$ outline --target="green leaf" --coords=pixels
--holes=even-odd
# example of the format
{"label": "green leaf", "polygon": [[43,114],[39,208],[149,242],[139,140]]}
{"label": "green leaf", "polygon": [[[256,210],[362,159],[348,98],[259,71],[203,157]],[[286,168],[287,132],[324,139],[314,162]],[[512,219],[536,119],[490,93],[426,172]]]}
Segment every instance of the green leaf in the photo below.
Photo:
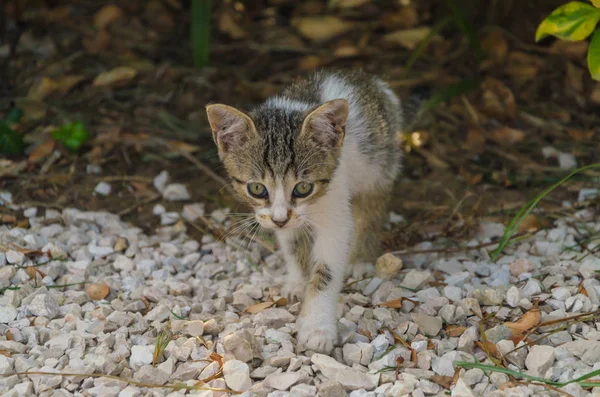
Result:
{"label": "green leaf", "polygon": [[587,56],[588,63],[588,67],[592,77],[595,80],[600,81],[600,29],[597,29],[594,33],[592,37]]}
{"label": "green leaf", "polygon": [[193,59],[196,67],[206,67],[209,63],[211,18],[212,0],[192,0],[191,5],[191,35]]}
{"label": "green leaf", "polygon": [[4,118],[5,123],[16,123],[20,120],[23,115],[23,111],[17,108],[13,107],[7,113]]}
{"label": "green leaf", "polygon": [[60,128],[52,133],[52,137],[57,140],[63,143],[65,147],[69,149],[74,152],[78,151],[82,144],[89,140],[90,134],[81,122],[72,122],[64,125]]}
{"label": "green leaf", "polygon": [[25,146],[23,139],[23,135],[15,131],[8,126],[6,122],[0,120],[0,153],[8,155],[23,155]]}
{"label": "green leaf", "polygon": [[536,34],[536,42],[547,36],[552,35],[561,39],[569,41],[579,41],[585,39],[594,31],[595,27],[600,19],[600,10],[589,4],[577,1],[572,1],[554,10],[538,27]]}

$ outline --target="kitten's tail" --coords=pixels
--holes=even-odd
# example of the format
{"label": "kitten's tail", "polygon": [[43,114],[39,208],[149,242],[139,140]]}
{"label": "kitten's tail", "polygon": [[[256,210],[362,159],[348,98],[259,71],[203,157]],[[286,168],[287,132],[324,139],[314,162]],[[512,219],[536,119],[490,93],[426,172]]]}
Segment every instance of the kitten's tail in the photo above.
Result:
{"label": "kitten's tail", "polygon": [[431,97],[431,90],[429,86],[421,85],[414,88],[410,95],[403,105],[404,127],[405,131],[411,129],[420,118],[422,114],[422,105]]}

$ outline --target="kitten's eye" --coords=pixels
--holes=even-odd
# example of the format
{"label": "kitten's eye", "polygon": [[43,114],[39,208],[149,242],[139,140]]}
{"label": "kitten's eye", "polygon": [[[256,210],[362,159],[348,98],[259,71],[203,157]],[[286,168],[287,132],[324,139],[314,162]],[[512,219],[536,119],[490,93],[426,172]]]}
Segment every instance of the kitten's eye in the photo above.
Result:
{"label": "kitten's eye", "polygon": [[298,198],[302,198],[306,197],[312,193],[314,185],[311,183],[305,182],[301,182],[295,185],[293,192],[293,196]]}
{"label": "kitten's eye", "polygon": [[265,198],[268,194],[266,187],[262,184],[258,183],[250,183],[247,185],[247,189],[250,195],[256,198]]}

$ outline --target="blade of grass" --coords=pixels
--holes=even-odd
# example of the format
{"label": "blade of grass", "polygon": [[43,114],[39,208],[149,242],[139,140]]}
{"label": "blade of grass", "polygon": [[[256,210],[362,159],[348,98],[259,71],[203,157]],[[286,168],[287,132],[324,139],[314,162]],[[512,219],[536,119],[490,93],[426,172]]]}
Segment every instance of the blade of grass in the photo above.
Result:
{"label": "blade of grass", "polygon": [[407,75],[411,69],[413,65],[434,37],[453,19],[449,17],[446,17],[439,22],[433,26],[431,30],[425,38],[420,42],[412,53],[409,59],[406,64],[404,72]]}
{"label": "blade of grass", "polygon": [[574,379],[564,382],[557,382],[538,377],[501,367],[469,362],[464,362],[460,361],[455,363],[456,366],[468,369],[477,368],[484,371],[499,372],[519,378],[526,379],[558,387],[563,387],[572,383],[576,383],[583,387],[590,387],[599,386],[600,382],[583,382],[583,381],[600,375],[600,369],[591,372]]}
{"label": "blade of grass", "polygon": [[209,60],[210,23],[211,19],[212,0],[192,0],[191,7],[191,36],[193,57],[196,67],[203,67],[208,66]]}
{"label": "blade of grass", "polygon": [[600,163],[592,164],[575,170],[555,184],[549,187],[525,205],[512,220],[506,229],[496,249],[490,252],[490,257],[493,262],[495,262],[508,243],[510,239],[524,219],[529,215],[541,200],[555,189],[567,181],[573,176],[584,171],[595,168],[600,168]]}
{"label": "blade of grass", "polygon": [[445,2],[450,9],[455,23],[460,30],[466,35],[470,45],[478,59],[480,61],[484,58],[484,54],[481,48],[480,42],[474,30],[472,25],[468,22],[464,14],[454,1],[455,0],[446,0]]}

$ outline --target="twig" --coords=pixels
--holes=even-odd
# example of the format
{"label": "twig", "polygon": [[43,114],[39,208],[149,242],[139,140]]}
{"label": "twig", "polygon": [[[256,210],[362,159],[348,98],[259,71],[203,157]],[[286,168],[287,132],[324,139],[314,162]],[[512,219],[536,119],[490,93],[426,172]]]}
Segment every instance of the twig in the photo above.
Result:
{"label": "twig", "polygon": [[118,213],[119,216],[123,216],[129,213],[137,208],[142,205],[150,203],[160,198],[160,194],[156,194],[146,199],[136,203],[135,204],[131,206],[126,208]]}
{"label": "twig", "polygon": [[152,388],[166,388],[174,390],[180,390],[184,389],[189,390],[207,390],[230,393],[236,394],[240,394],[240,392],[229,389],[208,387],[208,386],[199,387],[197,386],[189,386],[184,383],[178,384],[168,384],[164,385],[140,382],[112,375],[100,374],[61,373],[57,372],[31,371],[24,372],[17,372],[0,374],[0,377],[35,375],[64,376],[89,377],[99,378],[103,377],[120,381],[139,387]]}

